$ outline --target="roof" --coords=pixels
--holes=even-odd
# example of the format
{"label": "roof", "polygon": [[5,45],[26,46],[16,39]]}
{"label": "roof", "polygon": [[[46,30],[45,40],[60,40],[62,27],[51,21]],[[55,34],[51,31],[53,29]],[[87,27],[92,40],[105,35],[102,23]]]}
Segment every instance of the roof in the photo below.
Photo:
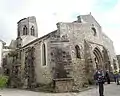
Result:
{"label": "roof", "polygon": [[53,33],[57,32],[57,30],[53,31],[41,37],[34,40],[22,47],[23,48],[29,45],[34,43],[35,42],[40,40],[48,36]]}
{"label": "roof", "polygon": [[11,42],[9,46],[11,48],[16,48],[16,40],[11,40]]}
{"label": "roof", "polygon": [[[94,23],[92,22],[96,21],[95,22],[101,27],[99,23],[97,21],[91,14],[92,13],[85,15],[81,15],[77,16],[82,18],[80,19],[82,19],[86,22]],[[93,21],[93,20],[94,20],[95,21]]]}
{"label": "roof", "polygon": [[16,23],[19,23],[24,20],[28,18],[24,18],[20,20]]}
{"label": "roof", "polygon": [[109,39],[109,40],[112,44],[113,42],[111,39],[112,38],[109,38],[102,30],[102,36],[108,39]]}
{"label": "roof", "polygon": [[17,24],[24,20],[32,18],[36,19],[36,17],[34,16],[30,16],[26,18],[24,18],[22,19],[17,22]]}
{"label": "roof", "polygon": [[22,40],[21,44],[23,45],[21,46],[24,46],[31,42],[32,41],[36,40],[38,38],[34,36],[30,36],[26,35],[27,36],[21,36]]}

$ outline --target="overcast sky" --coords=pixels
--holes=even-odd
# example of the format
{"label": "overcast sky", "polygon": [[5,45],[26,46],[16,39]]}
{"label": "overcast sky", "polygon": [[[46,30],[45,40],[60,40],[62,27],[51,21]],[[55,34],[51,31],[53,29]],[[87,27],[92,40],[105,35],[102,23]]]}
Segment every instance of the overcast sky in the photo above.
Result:
{"label": "overcast sky", "polygon": [[17,34],[17,22],[21,19],[30,16],[35,16],[37,20],[39,33],[39,37],[44,35],[56,29],[56,23],[64,21],[65,22],[69,22],[77,19],[75,18],[79,15],[89,14],[91,12],[92,14],[102,27],[104,33],[105,33],[111,38],[114,43],[115,49],[117,54],[120,54],[120,43],[119,45],[120,39],[119,33],[120,29],[120,0],[0,0],[0,39],[1,39],[7,43],[9,44],[11,40],[11,39],[15,39]]}

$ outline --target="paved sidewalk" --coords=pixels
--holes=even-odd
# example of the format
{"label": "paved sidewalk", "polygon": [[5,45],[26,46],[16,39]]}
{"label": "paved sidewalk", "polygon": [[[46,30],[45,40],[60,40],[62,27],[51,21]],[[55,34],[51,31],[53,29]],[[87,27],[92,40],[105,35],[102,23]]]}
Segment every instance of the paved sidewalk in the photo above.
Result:
{"label": "paved sidewalk", "polygon": [[[97,89],[95,88],[85,91],[77,93],[49,93],[37,92],[22,90],[12,89],[8,89],[0,90],[0,94],[3,96],[99,96],[98,93],[98,87]],[[120,85],[112,84],[108,85],[105,85],[105,96],[120,96]]]}

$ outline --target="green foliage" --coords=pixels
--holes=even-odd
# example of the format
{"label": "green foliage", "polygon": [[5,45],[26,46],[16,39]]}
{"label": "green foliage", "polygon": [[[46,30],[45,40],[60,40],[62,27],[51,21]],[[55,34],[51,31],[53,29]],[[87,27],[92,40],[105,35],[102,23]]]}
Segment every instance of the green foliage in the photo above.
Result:
{"label": "green foliage", "polygon": [[1,89],[5,87],[6,87],[8,81],[8,77],[6,76],[0,75],[0,87]]}

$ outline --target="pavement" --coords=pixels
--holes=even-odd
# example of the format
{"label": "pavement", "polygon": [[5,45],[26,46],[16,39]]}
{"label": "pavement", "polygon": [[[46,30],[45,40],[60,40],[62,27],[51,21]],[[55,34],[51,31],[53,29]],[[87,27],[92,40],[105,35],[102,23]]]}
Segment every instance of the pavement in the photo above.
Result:
{"label": "pavement", "polygon": [[[0,95],[3,96],[99,96],[98,91],[98,87],[85,91],[77,93],[51,93],[37,92],[23,90],[13,89],[6,89],[0,90]],[[105,85],[105,94],[103,95],[108,96],[120,96],[120,85],[116,85],[115,83],[111,83],[113,84]]]}

